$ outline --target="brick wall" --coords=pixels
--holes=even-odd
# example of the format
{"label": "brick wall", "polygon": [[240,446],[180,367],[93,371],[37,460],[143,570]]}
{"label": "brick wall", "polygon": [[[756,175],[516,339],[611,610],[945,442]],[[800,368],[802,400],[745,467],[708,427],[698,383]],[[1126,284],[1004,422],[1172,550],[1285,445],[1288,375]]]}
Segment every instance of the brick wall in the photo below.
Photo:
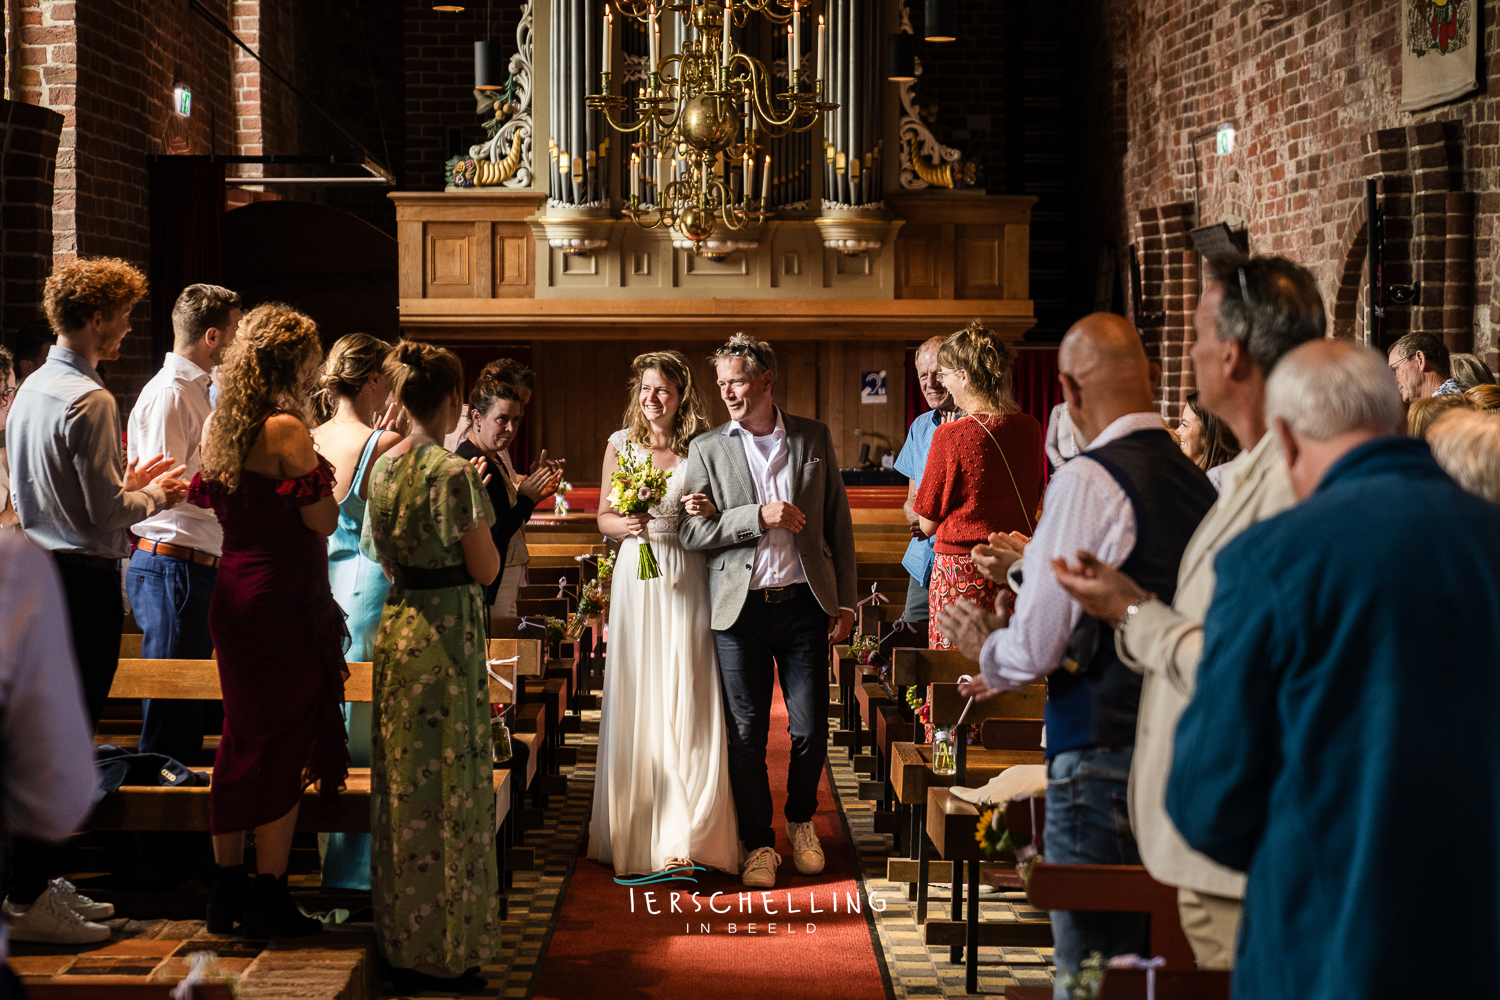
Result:
{"label": "brick wall", "polygon": [[52,242],[53,186],[57,151],[64,120],[58,112],[23,103],[0,100],[0,330],[8,335],[22,325],[42,317],[40,306],[43,283],[50,269]]}
{"label": "brick wall", "polygon": [[[1500,96],[1485,96],[1484,78],[1500,71],[1500,0],[1476,0],[1482,37],[1479,93],[1469,98],[1416,113],[1400,113],[1400,5],[1386,0],[1307,0],[1297,3],[1097,0],[1098,16],[1119,23],[1112,40],[1123,61],[1128,144],[1123,160],[1125,204],[1117,225],[1121,240],[1143,237],[1138,228],[1159,209],[1185,205],[1188,227],[1222,221],[1246,225],[1252,252],[1286,254],[1315,273],[1340,335],[1363,336],[1364,179],[1377,177],[1387,210],[1388,282],[1422,281],[1421,301],[1413,308],[1389,307],[1389,330],[1424,329],[1442,333],[1456,350],[1471,346],[1495,368],[1498,354],[1490,323],[1500,321],[1493,251],[1500,211]],[[1228,119],[1237,125],[1237,147],[1230,155],[1215,155],[1211,138],[1198,142],[1196,183],[1192,137]],[[1189,312],[1167,317],[1166,342],[1188,344],[1192,337]],[[1163,402],[1170,410],[1191,385],[1190,371],[1172,370]],[[1195,274],[1188,276],[1188,294],[1196,296]],[[1147,287],[1147,300],[1164,295]]]}

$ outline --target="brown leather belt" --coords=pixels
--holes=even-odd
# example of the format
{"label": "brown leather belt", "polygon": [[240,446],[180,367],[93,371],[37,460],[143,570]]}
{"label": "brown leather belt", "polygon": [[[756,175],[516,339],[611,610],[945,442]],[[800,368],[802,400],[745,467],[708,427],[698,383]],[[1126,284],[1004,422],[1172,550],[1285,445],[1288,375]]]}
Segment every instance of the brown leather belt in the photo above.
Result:
{"label": "brown leather belt", "polygon": [[219,564],[220,558],[197,550],[168,543],[144,539],[140,539],[135,546],[138,550],[214,568]]}

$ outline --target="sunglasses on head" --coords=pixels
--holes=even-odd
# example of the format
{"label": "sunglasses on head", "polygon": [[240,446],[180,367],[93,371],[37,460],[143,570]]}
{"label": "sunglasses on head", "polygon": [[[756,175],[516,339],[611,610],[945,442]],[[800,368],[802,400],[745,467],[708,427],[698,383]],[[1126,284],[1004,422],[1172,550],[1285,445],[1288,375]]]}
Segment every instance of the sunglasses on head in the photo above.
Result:
{"label": "sunglasses on head", "polygon": [[744,343],[737,343],[719,348],[716,352],[716,356],[726,356],[743,357],[748,354],[755,358],[765,370],[769,371],[771,366],[755,346]]}

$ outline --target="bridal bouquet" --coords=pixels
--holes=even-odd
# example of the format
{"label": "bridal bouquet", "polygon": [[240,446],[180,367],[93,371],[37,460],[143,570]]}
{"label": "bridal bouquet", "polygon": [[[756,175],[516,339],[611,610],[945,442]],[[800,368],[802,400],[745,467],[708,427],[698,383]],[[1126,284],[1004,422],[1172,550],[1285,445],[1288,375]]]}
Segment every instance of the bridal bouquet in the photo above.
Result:
{"label": "bridal bouquet", "polygon": [[[619,467],[611,476],[610,503],[616,511],[627,516],[646,512],[666,497],[669,476],[666,471],[654,468],[652,456],[648,453],[642,462],[637,459],[632,448],[619,455]],[[639,579],[645,580],[657,578],[662,574],[647,537],[641,537],[639,549]]]}

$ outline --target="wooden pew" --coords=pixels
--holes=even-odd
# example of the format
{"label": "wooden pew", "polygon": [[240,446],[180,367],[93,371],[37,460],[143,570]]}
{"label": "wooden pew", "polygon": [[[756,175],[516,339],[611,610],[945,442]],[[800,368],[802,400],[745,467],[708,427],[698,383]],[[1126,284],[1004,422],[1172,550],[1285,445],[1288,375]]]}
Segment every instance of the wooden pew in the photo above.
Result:
{"label": "wooden pew", "polygon": [[[110,1000],[171,1000],[172,991],[177,984],[173,981],[147,982],[115,976],[79,976],[72,982],[26,982],[24,987],[26,996],[32,1000],[101,1000],[106,997]],[[200,983],[192,986],[192,997],[196,1000],[236,1000],[231,985],[223,983]],[[211,941],[205,947],[212,948]]]}
{"label": "wooden pew", "polygon": [[[81,827],[85,830],[161,831],[208,832],[209,826],[209,787],[124,786],[100,802]],[[210,660],[184,660],[121,658],[110,691],[110,698],[221,700],[217,662]],[[325,810],[315,787],[305,790],[296,829],[305,832],[370,832],[370,768],[351,768],[344,787],[331,809]],[[344,701],[369,703],[374,695],[371,663],[349,663],[350,678],[345,682]],[[513,792],[510,769],[501,767],[494,772],[498,834],[510,813]],[[512,705],[515,680],[511,673],[509,687],[491,677],[489,683],[491,704]],[[504,878],[505,858],[497,835],[497,869]],[[212,768],[195,768],[211,775]],[[506,678],[504,669],[495,670]]]}

